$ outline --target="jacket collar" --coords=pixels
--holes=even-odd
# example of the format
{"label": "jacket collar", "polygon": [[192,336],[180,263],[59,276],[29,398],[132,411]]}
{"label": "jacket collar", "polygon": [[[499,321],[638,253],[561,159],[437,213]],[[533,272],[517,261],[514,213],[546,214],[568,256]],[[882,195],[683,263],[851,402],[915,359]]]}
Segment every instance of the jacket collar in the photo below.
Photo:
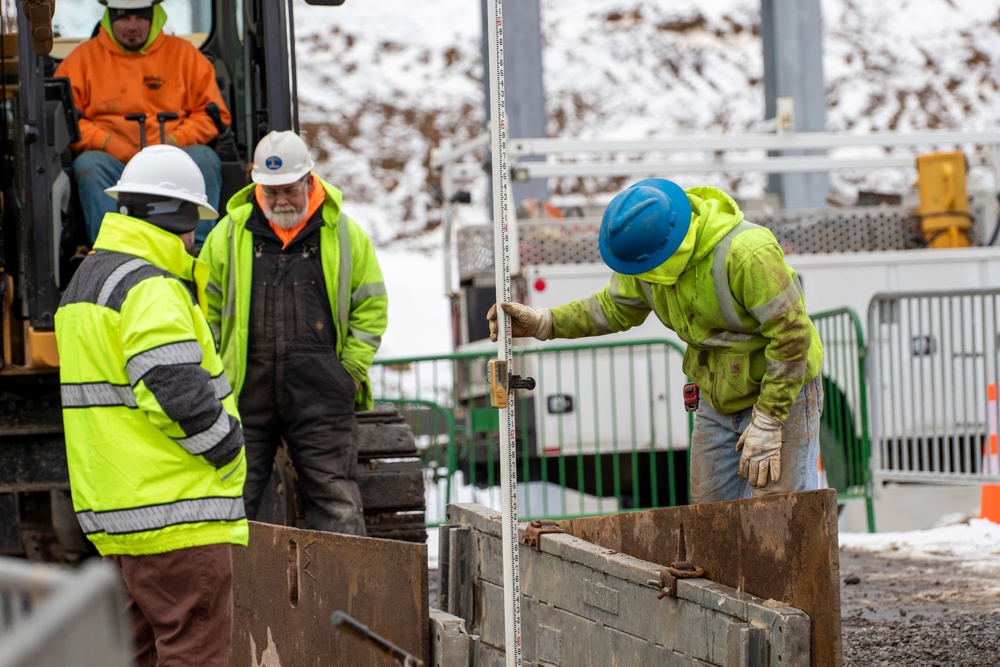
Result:
{"label": "jacket collar", "polygon": [[103,219],[99,233],[94,246],[94,250],[107,250],[131,255],[145,260],[196,286],[197,298],[203,313],[207,313],[207,302],[205,294],[209,271],[208,266],[202,261],[188,254],[183,242],[177,235],[168,232],[140,219],[116,213],[107,213]]}

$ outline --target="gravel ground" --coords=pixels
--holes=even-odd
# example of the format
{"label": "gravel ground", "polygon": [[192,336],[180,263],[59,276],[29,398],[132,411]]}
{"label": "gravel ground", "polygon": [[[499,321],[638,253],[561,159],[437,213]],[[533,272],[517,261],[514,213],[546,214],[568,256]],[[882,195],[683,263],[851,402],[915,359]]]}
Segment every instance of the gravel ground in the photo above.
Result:
{"label": "gravel ground", "polygon": [[944,556],[930,560],[894,557],[890,554],[841,549],[840,556],[843,667],[938,666],[997,667],[1000,663],[1000,568],[992,571],[972,570],[953,557]]}

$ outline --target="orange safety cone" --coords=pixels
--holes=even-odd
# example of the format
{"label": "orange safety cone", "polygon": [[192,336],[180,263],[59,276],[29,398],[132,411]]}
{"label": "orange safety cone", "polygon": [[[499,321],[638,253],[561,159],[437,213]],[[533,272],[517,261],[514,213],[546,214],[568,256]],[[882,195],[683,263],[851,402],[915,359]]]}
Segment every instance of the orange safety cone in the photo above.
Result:
{"label": "orange safety cone", "polygon": [[[987,437],[983,444],[982,472],[983,476],[995,476],[1000,475],[1000,446],[998,444],[997,395],[997,383],[990,383],[987,387]],[[1000,484],[992,483],[983,483],[981,493],[981,518],[1000,524]]]}

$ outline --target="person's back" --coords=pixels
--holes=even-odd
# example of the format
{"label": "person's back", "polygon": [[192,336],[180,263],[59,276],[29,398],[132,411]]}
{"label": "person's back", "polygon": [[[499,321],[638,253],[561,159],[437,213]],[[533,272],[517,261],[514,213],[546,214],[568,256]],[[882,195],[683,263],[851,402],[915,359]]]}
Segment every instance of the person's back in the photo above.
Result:
{"label": "person's back", "polygon": [[151,653],[158,653],[160,664],[228,665],[232,620],[232,546],[249,542],[242,494],[246,468],[242,434],[234,399],[203,310],[207,268],[190,255],[197,220],[217,214],[205,198],[203,183],[195,163],[177,147],[157,146],[146,148],[128,164],[120,182],[108,191],[118,198],[119,212],[108,214],[93,252],[82,262],[66,290],[55,317],[67,459],[74,510],[84,532],[100,554],[120,568],[128,596],[138,664],[148,664]]}
{"label": "person's back", "polygon": [[[221,191],[221,160],[208,144],[219,134],[214,122],[205,109],[210,102],[218,105],[223,122],[228,124],[231,119],[216,82],[214,67],[200,51],[185,40],[165,33],[166,13],[156,0],[105,0],[107,7],[95,36],[76,47],[56,69],[55,76],[69,78],[80,117],[79,122],[81,140],[72,146],[76,156],[73,169],[90,241],[95,241],[104,213],[114,210],[114,201],[103,192],[119,179],[125,163],[144,146],[163,142],[183,148],[201,169],[209,202],[216,209]],[[200,246],[214,222],[205,220],[196,231],[196,244]]]}

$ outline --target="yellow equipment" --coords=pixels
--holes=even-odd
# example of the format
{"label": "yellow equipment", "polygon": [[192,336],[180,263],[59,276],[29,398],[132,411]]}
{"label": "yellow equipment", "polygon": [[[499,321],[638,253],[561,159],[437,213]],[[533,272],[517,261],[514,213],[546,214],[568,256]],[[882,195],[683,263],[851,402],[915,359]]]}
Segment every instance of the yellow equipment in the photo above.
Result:
{"label": "yellow equipment", "polygon": [[927,247],[935,248],[970,247],[969,231],[972,225],[966,185],[967,161],[963,151],[952,151],[927,154],[917,157],[919,200],[918,213]]}

